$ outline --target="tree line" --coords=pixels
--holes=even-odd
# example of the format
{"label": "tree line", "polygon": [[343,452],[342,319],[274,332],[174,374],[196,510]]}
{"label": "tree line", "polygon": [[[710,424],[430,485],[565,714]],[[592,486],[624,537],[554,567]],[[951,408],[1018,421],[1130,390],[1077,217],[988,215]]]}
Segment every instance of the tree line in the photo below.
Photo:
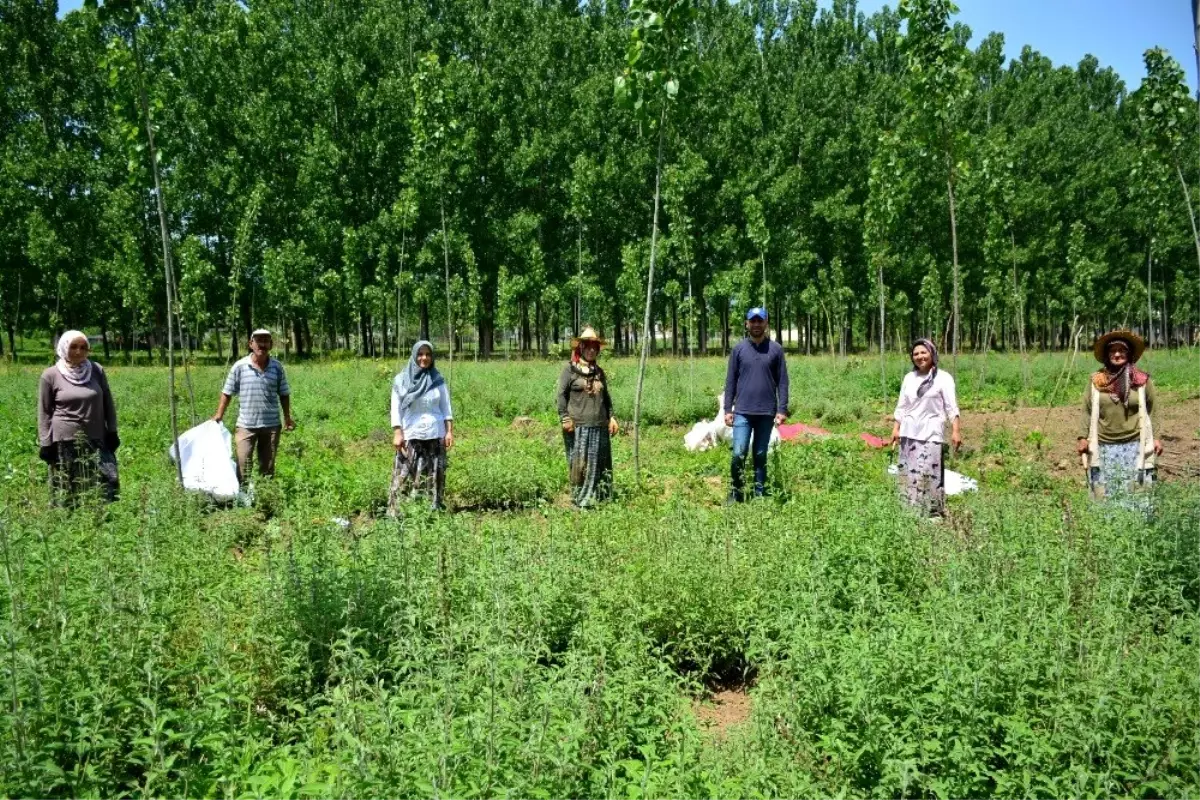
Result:
{"label": "tree line", "polygon": [[[236,353],[252,327],[265,324],[283,331],[293,352],[345,349],[382,357],[434,333],[484,358],[503,348],[545,353],[586,322],[603,329],[620,352],[636,348],[650,319],[649,349],[702,353],[730,347],[746,306],[766,304],[778,337],[803,352],[899,347],[924,334],[954,350],[1055,348],[1114,325],[1137,327],[1156,343],[1191,342],[1200,321],[1200,251],[1193,197],[1198,181],[1197,111],[1177,62],[1158,48],[1146,51],[1146,74],[1136,92],[1093,57],[1061,67],[1027,46],[1006,63],[1003,35],[991,32],[974,47],[950,0],[907,0],[868,16],[846,0],[822,8],[813,0],[641,0],[630,4],[536,0],[202,0],[94,2],[59,19],[55,1],[0,0],[0,265],[0,314],[10,352],[18,332],[83,327],[103,334],[105,348],[153,347],[174,330],[186,341]],[[650,74],[642,43],[673,30],[662,114],[648,114],[633,86]]]}

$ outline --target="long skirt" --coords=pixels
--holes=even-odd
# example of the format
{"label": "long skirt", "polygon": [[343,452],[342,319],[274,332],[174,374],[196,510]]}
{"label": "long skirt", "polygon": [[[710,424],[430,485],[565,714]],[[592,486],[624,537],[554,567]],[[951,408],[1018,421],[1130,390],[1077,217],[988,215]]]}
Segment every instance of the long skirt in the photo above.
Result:
{"label": "long skirt", "polygon": [[429,439],[425,440],[406,440],[403,450],[395,454],[388,508],[388,515],[393,516],[397,515],[398,504],[409,498],[421,495],[428,497],[434,510],[444,508],[443,502],[447,461],[444,439]]}
{"label": "long skirt", "polygon": [[1148,510],[1150,500],[1145,490],[1153,486],[1155,478],[1155,469],[1136,469],[1140,441],[1135,440],[1130,442],[1113,444],[1099,443],[1099,466],[1089,469],[1089,483],[1094,498],[1110,501],[1119,506],[1133,510]]}
{"label": "long skirt", "polygon": [[119,479],[117,459],[114,453],[103,446],[103,442],[81,439],[72,441],[56,442],[57,458],[50,466],[49,477],[52,499],[56,505],[74,507],[87,492],[98,490],[101,497],[107,502],[113,502],[119,498]]}
{"label": "long skirt", "polygon": [[945,488],[943,442],[901,438],[898,459],[898,484],[901,497],[909,506],[926,516],[942,516],[945,508]]}
{"label": "long skirt", "polygon": [[573,432],[563,432],[568,465],[573,504],[579,507],[587,507],[611,497],[613,486],[611,442],[607,426],[577,426]]}

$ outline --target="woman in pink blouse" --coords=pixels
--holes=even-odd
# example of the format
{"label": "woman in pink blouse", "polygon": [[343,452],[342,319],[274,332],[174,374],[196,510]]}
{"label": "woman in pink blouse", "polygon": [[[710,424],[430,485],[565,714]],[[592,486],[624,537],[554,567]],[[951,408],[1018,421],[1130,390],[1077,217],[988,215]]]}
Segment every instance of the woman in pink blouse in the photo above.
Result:
{"label": "woman in pink blouse", "polygon": [[934,345],[929,339],[920,339],[912,346],[911,357],[914,368],[903,380],[894,416],[895,421],[891,438],[891,445],[899,444],[898,470],[901,497],[911,506],[927,516],[943,516],[945,504],[944,457],[944,421],[952,420],[951,441],[956,451],[962,444],[954,380],[951,375],[938,369],[938,354]]}

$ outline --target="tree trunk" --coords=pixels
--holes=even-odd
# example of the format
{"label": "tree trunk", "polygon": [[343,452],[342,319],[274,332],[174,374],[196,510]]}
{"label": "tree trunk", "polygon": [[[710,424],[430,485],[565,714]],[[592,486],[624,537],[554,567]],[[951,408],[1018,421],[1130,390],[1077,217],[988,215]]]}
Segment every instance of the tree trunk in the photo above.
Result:
{"label": "tree trunk", "polygon": [[[1187,185],[1180,165],[1176,162],[1177,174],[1185,199],[1199,266],[1200,266],[1200,233],[1197,229],[1197,222],[1189,188]],[[1200,47],[1200,27],[1197,30],[1197,46]],[[1195,6],[1200,0],[1193,0],[1194,6],[1193,12],[1196,13]],[[1197,60],[1200,64],[1200,50],[1198,50]]]}
{"label": "tree trunk", "polygon": [[953,157],[949,150],[947,154],[948,168],[947,186],[948,192],[952,250],[953,309],[952,356],[956,358],[960,347],[960,298],[959,294],[960,280],[957,247],[957,236],[956,203],[954,187],[954,172]]}
{"label": "tree trunk", "polygon": [[420,335],[422,340],[429,340],[430,336],[430,330],[429,323],[430,323],[428,302],[422,301],[419,306],[420,324]]}
{"label": "tree trunk", "polygon": [[138,23],[135,19],[131,33],[131,38],[138,78],[138,91],[144,124],[148,139],[148,153],[152,168],[163,253],[164,279],[167,315],[170,421],[176,456],[175,460],[177,477],[181,486],[183,482],[182,460],[180,452],[175,390],[173,327],[171,323],[172,275],[170,240],[167,225],[167,216],[161,183],[148,100],[144,84],[143,69],[137,34]]}
{"label": "tree trunk", "polygon": [[439,197],[444,261],[445,292],[447,307],[448,370],[448,378],[452,380],[454,348],[454,317],[450,286],[450,270],[448,250],[448,236],[446,227],[444,201],[444,190]]}
{"label": "tree trunk", "polygon": [[640,485],[640,417],[641,403],[647,354],[647,339],[652,333],[650,328],[652,307],[654,270],[656,265],[660,187],[667,118],[665,103],[660,115],[652,223],[652,236],[643,329],[643,338],[636,386],[634,410],[634,462],[635,482]]}

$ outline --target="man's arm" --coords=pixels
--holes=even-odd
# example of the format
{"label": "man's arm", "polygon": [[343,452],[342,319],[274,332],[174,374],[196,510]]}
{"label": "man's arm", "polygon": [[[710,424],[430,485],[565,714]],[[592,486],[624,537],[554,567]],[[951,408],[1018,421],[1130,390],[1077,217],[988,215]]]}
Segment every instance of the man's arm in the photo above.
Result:
{"label": "man's arm", "polygon": [[739,352],[740,343],[733,348],[729,358],[724,389],[724,408],[726,425],[732,425],[732,409],[734,405],[736,395]]}
{"label": "man's arm", "polygon": [[778,360],[779,358],[779,373],[777,389],[777,403],[776,424],[780,424],[788,415],[789,399],[789,379],[786,361],[782,347],[780,345]]}

